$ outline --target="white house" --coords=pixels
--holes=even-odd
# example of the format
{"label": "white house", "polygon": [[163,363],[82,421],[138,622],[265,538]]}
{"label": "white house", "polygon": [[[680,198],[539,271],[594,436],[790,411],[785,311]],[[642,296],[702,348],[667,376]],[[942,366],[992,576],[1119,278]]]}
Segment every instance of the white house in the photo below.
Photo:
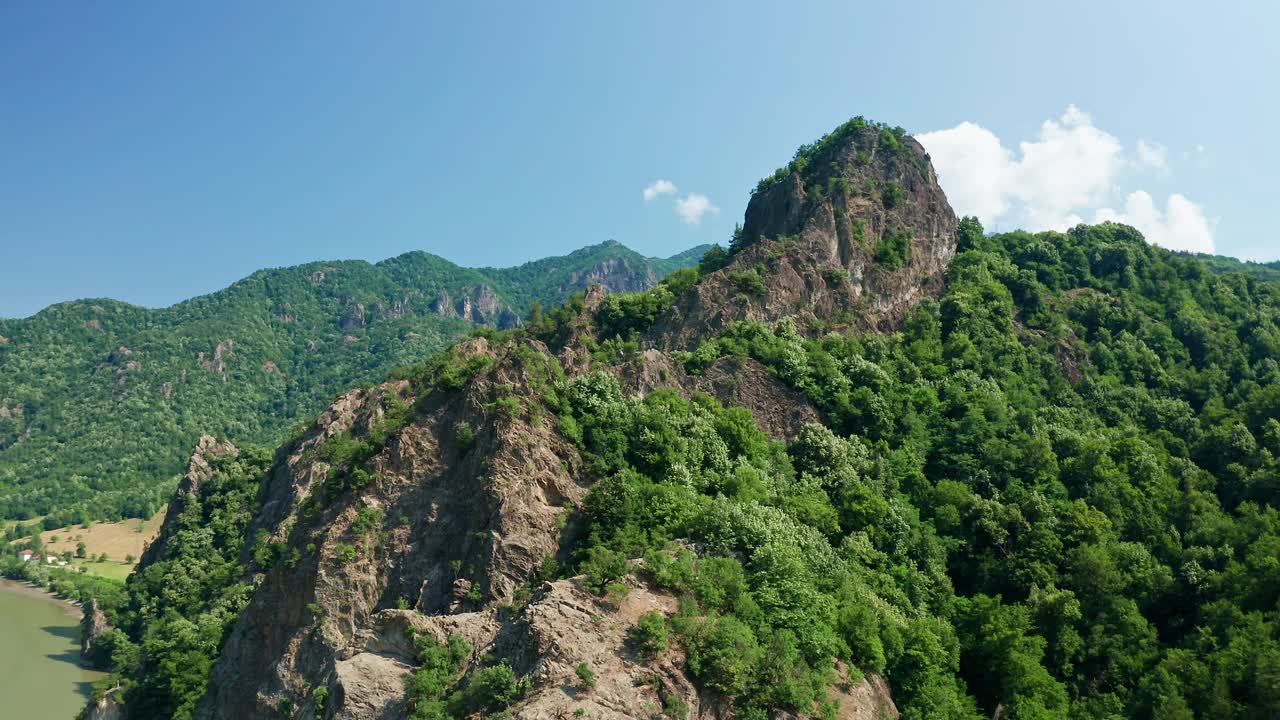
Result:
{"label": "white house", "polygon": [[34,556],[34,552],[29,549],[24,549],[18,552],[18,556],[22,562],[27,562],[31,561]]}

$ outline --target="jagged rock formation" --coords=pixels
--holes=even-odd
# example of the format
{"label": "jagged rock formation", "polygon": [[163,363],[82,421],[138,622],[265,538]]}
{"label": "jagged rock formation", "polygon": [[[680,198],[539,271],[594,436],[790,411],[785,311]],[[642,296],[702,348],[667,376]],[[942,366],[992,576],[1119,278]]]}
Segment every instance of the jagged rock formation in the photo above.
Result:
{"label": "jagged rock formation", "polygon": [[147,546],[141,557],[139,567],[144,567],[158,561],[164,554],[164,546],[169,537],[178,531],[180,515],[191,500],[199,497],[202,484],[210,479],[214,473],[209,462],[212,458],[238,454],[237,448],[229,442],[219,440],[209,435],[203,435],[199,440],[189,460],[187,470],[167,508],[165,518],[157,538]]}
{"label": "jagged rock formation", "polygon": [[83,609],[83,618],[81,628],[81,661],[100,670],[107,670],[106,662],[110,658],[99,658],[95,656],[94,649],[98,642],[110,629],[110,625],[96,598],[91,598]]}
{"label": "jagged rock formation", "polygon": [[925,295],[941,291],[944,273],[956,250],[956,220],[922,146],[912,138],[890,139],[874,126],[849,129],[824,147],[807,164],[817,172],[794,168],[755,193],[748,206],[733,261],[685,294],[659,323],[655,336],[663,347],[683,347],[696,338],[713,334],[735,320],[776,321],[790,316],[802,327],[817,321],[824,325],[838,324],[877,329],[890,328]]}
{"label": "jagged rock formation", "polygon": [[506,329],[518,326],[520,322],[519,317],[511,307],[503,303],[493,289],[486,284],[480,284],[468,289],[458,298],[453,298],[448,291],[441,291],[431,303],[431,310],[442,318],[461,319],[474,324]]}

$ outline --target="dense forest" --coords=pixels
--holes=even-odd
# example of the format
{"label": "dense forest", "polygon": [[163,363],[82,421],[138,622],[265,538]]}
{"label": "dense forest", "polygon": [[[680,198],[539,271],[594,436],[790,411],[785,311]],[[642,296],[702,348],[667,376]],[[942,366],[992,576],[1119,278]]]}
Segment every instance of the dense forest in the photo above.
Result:
{"label": "dense forest", "polygon": [[509,325],[567,297],[593,279],[624,289],[644,290],[673,269],[695,263],[702,252],[697,248],[669,259],[650,259],[611,241],[561,256],[510,268],[467,269],[420,251],[373,264],[360,261],[326,262],[261,271],[221,291],[157,311],[108,300],[88,300],[55,305],[26,320],[0,320],[0,520],[45,516],[46,528],[89,520],[151,516],[167,502],[186,454],[203,431],[270,445],[283,439],[292,424],[315,413],[337,393],[357,383],[380,381],[391,368],[422,361],[478,325]]}
{"label": "dense forest", "polygon": [[1280,261],[1272,262],[1265,262],[1243,261],[1228,257],[1216,255],[1195,254],[1190,256],[1202,260],[1211,271],[1219,273],[1243,273],[1263,280],[1274,281],[1280,281]]}
{"label": "dense forest", "polygon": [[[1280,707],[1280,285],[1151,247],[1130,227],[1108,224],[1055,233],[986,235],[975,220],[965,219],[945,289],[887,334],[829,332],[827,328],[741,322],[676,357],[693,377],[723,356],[753,358],[807,398],[826,419],[783,441],[765,436],[748,410],[666,390],[628,397],[608,367],[635,358],[649,326],[701,273],[697,268],[677,272],[652,291],[614,295],[592,312],[577,297],[530,325],[489,338],[518,345],[535,338],[558,348],[586,326],[599,370],[567,379],[551,355],[541,409],[583,454],[597,480],[570,522],[582,528],[569,567],[548,567],[548,577],[582,574],[599,593],[615,592],[619,578],[635,572],[682,598],[675,617],[647,616],[631,631],[642,653],[679,643],[697,683],[733,702],[741,718],[763,718],[778,708],[826,716],[835,660],[887,677],[904,718],[1142,718],[1275,718]],[[188,509],[163,561],[134,576],[121,606],[114,675],[131,707],[161,716],[190,717],[229,625],[246,600],[245,529],[270,454],[251,450],[221,465],[215,492]],[[506,664],[461,678],[459,647],[424,644],[421,669],[409,688],[415,718],[446,717],[480,707],[496,713],[525,687]],[[399,373],[423,394],[456,388],[489,367],[444,356]],[[391,430],[333,451],[339,478],[353,478]],[[254,563],[294,562],[313,547],[256,550]],[[492,683],[502,701],[472,706],[479,683]],[[701,272],[723,265],[726,253],[716,249]]]}
{"label": "dense forest", "polygon": [[[822,329],[740,324],[683,357],[694,374],[721,355],[751,356],[764,363],[825,413],[831,429],[814,426],[782,447],[770,447],[741,414],[656,394],[635,403],[604,387],[573,403],[571,430],[608,473],[585,510],[593,530],[583,564],[598,576],[622,558],[658,553],[648,564],[675,590],[693,594],[689,618],[678,618],[696,675],[753,708],[802,707],[820,697],[832,655],[888,675],[907,717],[1108,718],[1271,718],[1280,711],[1280,286],[1241,274],[1214,274],[1201,262],[1151,247],[1131,227],[1103,225],[1055,233],[986,235],[971,218],[961,224],[960,249],[941,299],[924,303],[892,336],[822,334]],[[724,555],[715,562],[663,549],[675,539],[693,539]]]}

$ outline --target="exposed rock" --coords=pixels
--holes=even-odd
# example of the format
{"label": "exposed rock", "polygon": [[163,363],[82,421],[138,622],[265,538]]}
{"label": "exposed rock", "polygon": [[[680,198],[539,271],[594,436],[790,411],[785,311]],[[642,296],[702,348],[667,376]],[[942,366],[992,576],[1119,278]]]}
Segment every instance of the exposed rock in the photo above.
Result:
{"label": "exposed rock", "polygon": [[102,328],[100,320],[96,318],[93,318],[88,320],[84,321],[84,326],[89,329],[100,332],[102,331]]}
{"label": "exposed rock", "polygon": [[238,454],[238,449],[229,441],[220,441],[212,436],[206,434],[199,439],[188,463],[188,468],[167,508],[164,520],[157,538],[144,550],[140,563],[140,567],[154,563],[163,557],[166,540],[179,530],[179,518],[189,502],[199,497],[202,484],[214,475],[209,459]]}
{"label": "exposed rock", "polygon": [[335,704],[339,709],[334,716],[354,720],[376,720],[390,716],[404,717],[409,709],[405,707],[405,681],[412,673],[414,668],[404,660],[390,655],[368,652],[361,652],[347,659],[339,660],[335,663],[335,679],[336,687]]}
{"label": "exposed rock", "polygon": [[263,363],[262,368],[263,371],[269,373],[279,373],[280,371],[277,365],[272,361],[268,360]]}
{"label": "exposed rock", "polygon": [[354,303],[349,306],[346,314],[341,323],[341,328],[345,331],[349,331],[366,327],[366,310],[364,305],[359,303]]}
{"label": "exposed rock", "polygon": [[83,617],[81,627],[81,661],[99,670],[109,670],[109,658],[99,657],[100,653],[94,653],[95,645],[111,628],[109,623],[96,598],[91,598],[87,604],[83,606]]}
{"label": "exposed rock", "polygon": [[[660,321],[653,337],[664,347],[684,348],[699,338],[713,335],[737,319],[771,323],[792,316],[798,326],[853,325],[869,329],[891,329],[921,298],[941,290],[945,271],[956,250],[956,220],[924,150],[913,138],[904,138],[896,150],[883,146],[874,127],[852,133],[810,164],[832,169],[810,178],[811,186],[796,171],[752,196],[741,233],[741,248],[729,264],[684,294]],[[891,237],[905,237],[910,247],[910,261],[894,270],[875,260],[878,244]],[[762,283],[762,293],[753,287],[755,275]]]}
{"label": "exposed rock", "polygon": [[132,350],[125,346],[121,345],[118,349],[110,353],[107,358],[107,362],[116,366],[120,366],[126,359],[134,354]]}
{"label": "exposed rock", "polygon": [[117,701],[118,689],[112,689],[95,702],[91,702],[83,712],[83,720],[124,720],[124,713],[123,706]]}
{"label": "exposed rock", "polygon": [[[503,658],[532,683],[527,696],[507,711],[510,717],[548,720],[577,716],[596,718],[648,718],[660,714],[665,706],[683,704],[693,719],[710,720],[729,716],[721,702],[698,691],[685,672],[685,658],[677,643],[653,659],[642,658],[628,647],[627,634],[641,615],[654,610],[672,616],[678,607],[675,598],[632,579],[626,597],[616,606],[583,589],[580,578],[543,584],[522,611],[502,617],[495,609],[435,617],[405,610],[385,610],[374,616],[371,628],[358,635],[350,647],[351,657],[335,664],[339,703],[332,717],[354,720],[404,717],[402,694],[390,690],[401,686],[413,669],[404,661],[413,656],[412,633],[427,635],[444,644],[456,633],[472,646],[471,668],[481,657]],[[874,675],[852,682],[846,669],[841,666],[831,696],[840,702],[840,720],[896,719],[898,715],[884,680]],[[582,690],[575,669],[583,662],[597,675],[596,687]]]}
{"label": "exposed rock", "polygon": [[751,410],[760,428],[772,437],[782,439],[794,436],[805,424],[822,421],[822,415],[809,404],[803,394],[789,387],[756,360],[749,358],[725,357],[716,361],[698,376],[689,375],[665,353],[655,349],[649,349],[617,370],[624,387],[640,396],[666,386],[678,388],[686,395],[695,392],[706,393],[727,406],[742,406]]}
{"label": "exposed rock", "polygon": [[431,302],[430,309],[439,316],[447,318],[456,318],[458,314],[453,298],[447,290],[441,290],[434,300]]}
{"label": "exposed rock", "polygon": [[[357,655],[351,644],[372,626],[375,614],[403,600],[419,612],[439,614],[457,607],[454,588],[459,577],[470,582],[482,602],[506,601],[560,550],[560,522],[566,501],[580,502],[586,490],[575,481],[578,459],[573,447],[555,433],[550,419],[531,420],[490,409],[495,398],[508,396],[525,405],[537,402],[530,376],[545,371],[508,349],[490,373],[474,378],[462,392],[427,400],[416,420],[399,431],[369,463],[379,480],[306,522],[298,516],[302,502],[331,470],[310,451],[326,438],[353,428],[363,433],[382,416],[385,400],[404,391],[403,384],[350,393],[339,399],[289,453],[283,465],[265,482],[263,506],[249,531],[264,530],[274,539],[288,526],[305,529],[318,551],[288,569],[281,563],[267,572],[225,644],[199,718],[251,718],[272,714],[279,695],[336,681],[336,661]],[[361,507],[378,507],[386,519],[382,543],[368,544],[350,535],[350,525]],[[463,357],[494,354],[486,340],[477,337],[458,348]],[[382,696],[379,684],[362,684],[357,694],[363,706]],[[338,561],[341,543],[359,543],[361,549],[352,563]],[[472,447],[459,447],[460,427],[473,429]],[[534,358],[554,361],[538,343],[530,343]],[[312,616],[317,608],[325,617],[323,628],[317,629]],[[386,670],[386,660],[362,659]]]}
{"label": "exposed rock", "polygon": [[232,356],[234,349],[234,341],[230,340],[226,340],[221,342],[216,346],[211,358],[207,358],[205,352],[200,352],[198,356],[199,361],[202,367],[210,372],[214,372],[220,375],[225,375],[226,365],[226,358]]}
{"label": "exposed rock", "polygon": [[430,305],[431,310],[441,317],[462,319],[475,324],[507,329],[518,326],[520,322],[518,315],[508,306],[502,303],[499,297],[488,285],[480,284],[465,291],[463,295],[455,300],[447,290],[441,290]]}
{"label": "exposed rock", "polygon": [[377,305],[376,309],[380,317],[387,320],[396,320],[412,314],[412,310],[409,297],[394,299],[389,306]]}
{"label": "exposed rock", "polygon": [[0,335],[0,345],[7,344],[10,342],[10,338]]}
{"label": "exposed rock", "polygon": [[22,403],[18,403],[12,406],[7,405],[11,401],[7,398],[0,400],[0,418],[9,419],[23,418],[25,411],[25,405]]}
{"label": "exposed rock", "polygon": [[600,262],[587,271],[577,271],[571,274],[565,284],[559,288],[559,292],[564,295],[592,285],[599,285],[611,292],[624,292],[648,290],[656,286],[659,279],[651,267],[634,268],[627,258],[615,257]]}

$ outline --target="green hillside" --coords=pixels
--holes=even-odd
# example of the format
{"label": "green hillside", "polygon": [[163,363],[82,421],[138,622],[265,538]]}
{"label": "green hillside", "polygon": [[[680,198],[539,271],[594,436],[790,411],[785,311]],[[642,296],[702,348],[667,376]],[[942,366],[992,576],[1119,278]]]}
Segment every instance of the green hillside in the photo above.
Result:
{"label": "green hillside", "polygon": [[258,272],[221,291],[154,311],[111,300],[84,300],[55,305],[26,320],[0,320],[0,518],[26,518],[53,513],[50,523],[60,525],[89,518],[147,517],[164,503],[194,439],[204,431],[263,443],[281,439],[290,424],[319,410],[328,399],[353,384],[381,380],[390,368],[418,362],[469,331],[474,323],[454,315],[461,300],[475,295],[477,313],[489,292],[486,324],[497,322],[499,308],[525,317],[533,303],[553,304],[584,285],[573,283],[608,262],[611,281],[630,289],[643,289],[673,269],[696,262],[697,250],[667,259],[648,259],[612,241],[560,256],[506,269],[469,269],[420,251],[372,264],[361,261],[322,262]]}
{"label": "green hillside", "polygon": [[1280,281],[1280,261],[1265,263],[1245,261],[1223,256],[1198,254],[1193,256],[1203,262],[1212,271],[1218,273],[1241,273],[1269,281]]}

